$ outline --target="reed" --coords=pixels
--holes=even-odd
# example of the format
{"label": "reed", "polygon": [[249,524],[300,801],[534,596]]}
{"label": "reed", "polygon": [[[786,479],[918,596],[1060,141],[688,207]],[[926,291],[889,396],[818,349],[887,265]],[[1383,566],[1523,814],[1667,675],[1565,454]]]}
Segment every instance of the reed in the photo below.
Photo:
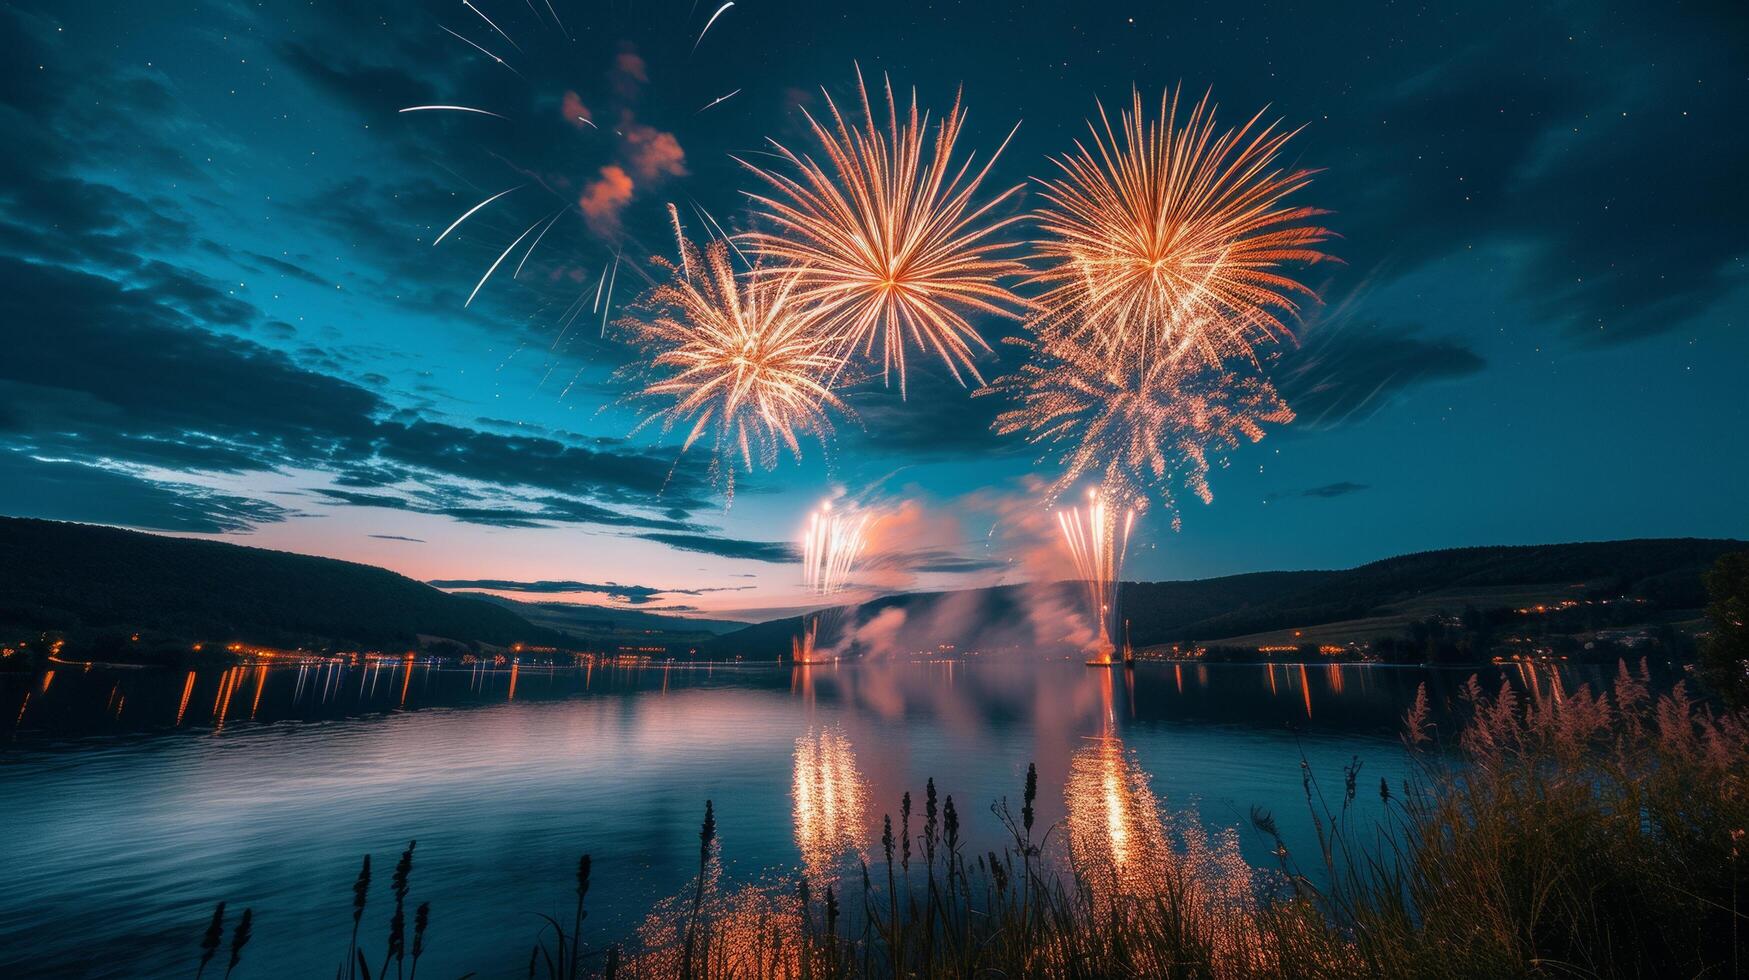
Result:
{"label": "reed", "polygon": [[401,976],[405,953],[405,901],[410,885],[413,852],[417,841],[411,841],[400,857],[391,880],[391,888],[395,904],[390,920],[383,962],[378,977],[386,978],[390,961],[395,961],[397,977]]}
{"label": "reed", "polygon": [[364,911],[366,907],[371,876],[371,857],[367,853],[363,858],[361,869],[353,884],[353,919],[349,950],[343,965],[349,978],[356,976],[357,968],[364,965],[362,955],[358,949],[357,939]]}
{"label": "reed", "polygon": [[229,952],[229,958],[224,977],[228,979],[241,961],[242,950],[246,947],[252,936],[252,924],[253,916],[252,909],[245,908],[232,937]]}
{"label": "reed", "polygon": [[226,903],[222,901],[216,904],[212,917],[203,935],[200,943],[201,955],[195,978],[199,980],[207,966],[214,957],[222,942]]}

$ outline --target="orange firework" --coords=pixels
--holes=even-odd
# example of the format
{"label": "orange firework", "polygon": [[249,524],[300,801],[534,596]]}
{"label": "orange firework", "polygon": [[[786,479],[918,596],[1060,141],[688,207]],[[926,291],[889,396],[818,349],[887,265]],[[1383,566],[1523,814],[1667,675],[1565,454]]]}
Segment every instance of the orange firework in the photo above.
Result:
{"label": "orange firework", "polygon": [[756,465],[773,468],[782,447],[801,459],[800,433],[826,442],[835,432],[830,414],[850,412],[829,386],[842,365],[828,338],[814,328],[796,300],[794,275],[735,277],[726,240],[711,241],[703,251],[679,235],[680,263],[654,259],[669,275],[669,281],[655,287],[640,300],[639,307],[655,314],[649,321],[631,318],[620,321],[650,358],[644,368],[655,375],[637,395],[673,403],[645,418],[643,425],[660,420],[664,432],[686,426],[685,449],[711,432],[713,447],[712,473],[732,501],[736,461],[750,470]]}
{"label": "orange firework", "polygon": [[1089,479],[1099,480],[1109,495],[1139,509],[1156,496],[1168,510],[1176,510],[1174,486],[1182,484],[1206,504],[1213,499],[1208,480],[1210,456],[1262,438],[1265,424],[1291,423],[1295,415],[1265,378],[1205,365],[1199,360],[1102,357],[1085,345],[1058,336],[1028,343],[1034,355],[1011,376],[1000,380],[993,390],[1012,393],[1019,405],[998,415],[993,426],[1000,435],[1021,434],[1061,465],[1061,473],[1048,489],[1051,498]]}
{"label": "orange firework", "polygon": [[1032,281],[1045,286],[1033,327],[1039,333],[1060,333],[1109,353],[1197,355],[1214,365],[1236,356],[1250,357],[1254,347],[1288,331],[1281,317],[1297,315],[1300,301],[1314,294],[1283,271],[1328,258],[1316,247],[1332,234],[1310,221],[1325,212],[1282,202],[1310,182],[1312,170],[1284,170],[1275,160],[1295,131],[1280,130],[1277,123],[1260,124],[1261,112],[1240,128],[1217,134],[1214,108],[1205,94],[1178,126],[1179,96],[1163,92],[1159,120],[1146,121],[1139,91],[1121,117],[1121,139],[1101,104],[1098,126],[1089,121],[1092,149],[1077,140],[1076,151],[1054,161],[1063,173],[1053,180],[1039,180],[1046,203],[1035,214],[1042,236],[1034,253],[1045,265]]}
{"label": "orange firework", "polygon": [[[991,212],[1022,189],[1016,184],[980,205],[972,199],[1002,148],[973,176],[970,158],[956,168],[950,159],[966,115],[958,99],[930,138],[928,117],[920,117],[915,91],[902,121],[889,80],[886,86],[887,127],[879,128],[859,69],[857,77],[866,126],[854,130],[828,95],[831,128],[804,113],[830,164],[826,167],[773,141],[777,154],[796,171],[794,177],[741,162],[773,188],[771,196],[751,195],[767,227],[744,236],[754,250],[774,264],[768,273],[799,278],[798,297],[815,308],[842,348],[871,356],[879,340],[884,379],[896,368],[902,395],[906,385],[905,349],[909,344],[937,354],[957,380],[962,369],[981,382],[972,359],[988,346],[966,318],[967,311],[1014,317],[1009,308],[1018,302],[999,280],[1026,272],[1017,262],[999,255],[1009,244],[994,235],[1019,217],[995,218]],[[923,161],[925,144],[933,144],[929,160]]]}

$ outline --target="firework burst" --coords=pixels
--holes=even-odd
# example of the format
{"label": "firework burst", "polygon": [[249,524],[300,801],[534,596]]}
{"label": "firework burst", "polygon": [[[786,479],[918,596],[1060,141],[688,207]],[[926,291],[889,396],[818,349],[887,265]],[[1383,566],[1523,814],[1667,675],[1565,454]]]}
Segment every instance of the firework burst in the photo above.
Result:
{"label": "firework burst", "polygon": [[1046,491],[1053,500],[1070,487],[1095,479],[1105,488],[1108,497],[1140,510],[1156,497],[1171,512],[1177,528],[1175,486],[1185,487],[1206,504],[1213,499],[1209,484],[1210,456],[1262,438],[1265,426],[1290,423],[1295,416],[1265,377],[1209,366],[1196,359],[1147,359],[1101,356],[1087,346],[1060,337],[1027,343],[1034,355],[1012,375],[999,381],[993,390],[1011,393],[1019,404],[997,416],[993,426],[1000,435],[1020,434],[1059,464],[1059,474]]}
{"label": "firework burst", "polygon": [[902,395],[906,386],[906,349],[909,345],[936,354],[963,385],[962,371],[983,382],[972,360],[989,347],[965,317],[969,311],[1012,317],[1018,301],[999,280],[1025,273],[1023,266],[1001,254],[1009,245],[995,234],[1019,218],[995,218],[992,211],[1021,191],[1019,184],[978,205],[973,198],[1007,142],[973,175],[971,157],[956,166],[951,158],[966,116],[958,97],[931,137],[929,119],[919,111],[915,91],[902,118],[889,80],[885,86],[887,117],[885,130],[878,125],[860,69],[856,75],[865,125],[854,129],[828,94],[831,125],[806,117],[826,156],[826,166],[772,141],[777,155],[794,171],[792,175],[740,162],[772,187],[769,195],[751,195],[765,228],[745,234],[744,240],[771,264],[769,274],[797,276],[799,297],[816,309],[844,349],[872,357],[878,343],[884,379],[896,370]]}
{"label": "firework burst", "polygon": [[814,327],[796,300],[795,276],[735,276],[726,240],[711,241],[703,250],[679,235],[680,261],[654,260],[670,277],[641,297],[637,307],[655,314],[651,319],[627,318],[619,323],[649,358],[644,369],[654,375],[636,394],[639,398],[669,402],[645,418],[641,426],[659,421],[665,433],[681,426],[687,430],[683,451],[708,435],[713,448],[712,473],[732,502],[736,467],[772,469],[784,448],[799,461],[803,435],[825,444],[835,431],[831,415],[851,411],[831,390],[831,382],[842,363],[831,351],[829,339]]}
{"label": "firework burst", "polygon": [[1045,287],[1032,325],[1039,334],[1059,333],[1108,353],[1195,355],[1215,365],[1288,333],[1282,317],[1293,317],[1313,292],[1285,273],[1290,268],[1327,259],[1318,246],[1333,236],[1311,221],[1325,212],[1283,203],[1285,198],[1309,184],[1313,171],[1283,169],[1276,158],[1295,132],[1260,123],[1261,112],[1239,128],[1217,134],[1215,111],[1206,94],[1179,124],[1179,95],[1163,92],[1158,120],[1146,120],[1139,91],[1116,131],[1102,104],[1097,125],[1090,121],[1091,147],[1077,140],[1075,152],[1054,160],[1062,175],[1040,182],[1045,203],[1035,214],[1041,236],[1034,250],[1043,267],[1031,281]]}

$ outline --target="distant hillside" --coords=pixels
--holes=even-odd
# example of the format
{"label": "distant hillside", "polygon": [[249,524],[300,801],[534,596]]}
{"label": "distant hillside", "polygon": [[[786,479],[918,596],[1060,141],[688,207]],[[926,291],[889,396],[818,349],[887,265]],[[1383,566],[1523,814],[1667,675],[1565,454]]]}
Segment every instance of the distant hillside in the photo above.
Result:
{"label": "distant hillside", "polygon": [[[1649,599],[1662,609],[1693,609],[1706,605],[1702,575],[1721,554],[1749,548],[1747,542],[1709,539],[1638,539],[1634,540],[1530,546],[1492,546],[1426,552],[1390,558],[1348,570],[1248,575],[1186,583],[1142,583],[1126,585],[1122,600],[1137,644],[1213,639],[1368,617],[1424,597],[1435,597],[1453,612],[1462,609],[1467,596],[1530,587],[1534,595],[1570,597],[1589,595],[1627,595]],[[1272,576],[1269,586],[1252,580]],[[1198,587],[1213,587],[1198,595]]]}
{"label": "distant hillside", "polygon": [[[397,650],[437,637],[465,644],[624,642],[628,634],[702,652],[765,658],[787,653],[800,619],[779,619],[711,637],[730,623],[684,620],[650,613],[450,594],[386,570],[358,564],[208,541],[179,539],[94,526],[0,517],[0,627],[9,631],[62,630],[77,637],[141,631],[162,640],[242,641],[277,646],[348,646]],[[1659,612],[1699,609],[1706,601],[1700,575],[1722,554],[1749,548],[1743,541],[1694,539],[1654,539],[1541,546],[1467,548],[1402,556],[1346,570],[1254,573],[1199,581],[1127,583],[1122,587],[1123,609],[1134,645],[1266,637],[1319,626],[1318,637],[1386,635],[1437,611],[1495,608],[1565,598],[1635,596]],[[1034,615],[1050,626],[1079,607],[1080,586],[1064,583],[882,597],[839,617],[844,629],[867,628],[864,639],[916,650],[951,643],[965,650],[1035,644]]]}
{"label": "distant hillside", "polygon": [[387,570],[360,564],[208,541],[179,539],[104,527],[28,519],[0,518],[0,626],[90,633],[105,630],[145,631],[188,640],[231,641],[283,646],[338,644],[390,649],[415,646],[421,636],[500,646],[519,641],[553,643],[560,637],[495,604],[449,594]]}
{"label": "distant hillside", "polygon": [[[1120,594],[1136,647],[1184,641],[1212,641],[1254,634],[1439,609],[1460,612],[1467,603],[1480,606],[1571,597],[1627,595],[1648,599],[1658,610],[1695,609],[1706,604],[1701,575],[1721,553],[1749,549],[1749,542],[1705,539],[1648,539],[1593,543],[1465,548],[1405,555],[1346,570],[1254,573],[1195,581],[1124,583]],[[894,639],[913,650],[951,642],[965,649],[1003,635],[1043,601],[1059,601],[1078,609],[1079,587],[1063,583],[1045,590],[1017,585],[961,592],[896,595],[875,600],[842,617],[845,622],[868,623],[888,608],[905,610],[905,627],[895,628]],[[765,658],[787,650],[801,620],[790,618],[753,626],[722,638],[715,650]]]}

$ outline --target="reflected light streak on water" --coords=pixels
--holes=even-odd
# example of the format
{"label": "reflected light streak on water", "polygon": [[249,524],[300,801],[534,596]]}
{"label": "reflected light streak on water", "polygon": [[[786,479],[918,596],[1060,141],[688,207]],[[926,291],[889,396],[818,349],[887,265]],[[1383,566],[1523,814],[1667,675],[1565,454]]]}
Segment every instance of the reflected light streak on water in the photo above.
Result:
{"label": "reflected light streak on water", "polygon": [[796,740],[793,785],[795,839],[809,878],[822,884],[834,877],[839,862],[848,855],[862,852],[861,832],[866,823],[868,803],[863,776],[858,770],[852,745],[841,732],[833,729],[814,729]]}

